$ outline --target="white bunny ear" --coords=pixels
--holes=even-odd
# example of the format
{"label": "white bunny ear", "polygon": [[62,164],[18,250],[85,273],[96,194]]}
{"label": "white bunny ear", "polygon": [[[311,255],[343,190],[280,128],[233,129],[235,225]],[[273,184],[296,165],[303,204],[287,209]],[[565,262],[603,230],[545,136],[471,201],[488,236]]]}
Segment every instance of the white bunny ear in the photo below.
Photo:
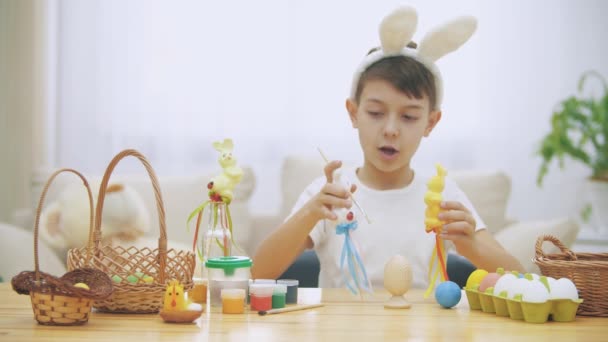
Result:
{"label": "white bunny ear", "polygon": [[399,54],[405,46],[409,43],[415,32],[417,24],[417,15],[416,11],[413,7],[405,6],[395,10],[384,18],[380,25],[379,32],[382,49],[385,55]]}
{"label": "white bunny ear", "polygon": [[213,141],[212,145],[217,151],[221,152],[228,151],[226,152],[231,152],[233,149],[233,143],[232,139],[228,138],[227,138],[222,142],[218,142],[220,141],[214,142]]}
{"label": "white bunny ear", "polygon": [[421,42],[418,51],[418,55],[432,62],[434,62],[443,56],[457,49],[465,43],[470,38],[477,28],[477,20],[471,16],[464,16],[455,19],[433,30],[426,35]]}
{"label": "white bunny ear", "polygon": [[233,151],[234,145],[232,139],[228,138],[226,138],[223,143],[224,149],[229,152]]}
{"label": "white bunny ear", "polygon": [[215,142],[213,142],[212,145],[216,151],[222,152],[223,148],[223,144],[221,142],[217,141]]}

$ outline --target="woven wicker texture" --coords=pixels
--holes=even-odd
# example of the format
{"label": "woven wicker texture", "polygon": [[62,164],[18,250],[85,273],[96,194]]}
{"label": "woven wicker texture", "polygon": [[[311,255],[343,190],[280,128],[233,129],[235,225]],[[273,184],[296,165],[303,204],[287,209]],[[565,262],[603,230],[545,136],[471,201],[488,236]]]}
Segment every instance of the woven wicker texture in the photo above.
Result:
{"label": "woven wicker texture", "polygon": [[[89,267],[90,255],[84,254],[89,257],[83,260],[82,266],[71,271],[58,278],[54,276],[40,271],[38,249],[38,242],[39,222],[43,204],[48,190],[53,180],[62,172],[72,172],[81,178],[89,196],[90,213],[89,232],[93,229],[93,204],[92,195],[87,180],[79,173],[72,169],[60,169],[51,176],[43,189],[37,210],[34,231],[34,241],[35,271],[24,271],[12,278],[11,283],[13,288],[17,293],[30,295],[35,318],[40,324],[49,325],[79,325],[88,322],[89,316],[94,299],[101,300],[111,295],[113,287],[111,279],[103,272]],[[85,283],[90,289],[73,286],[78,283]]]}
{"label": "woven wicker texture", "polygon": [[[183,284],[186,291],[194,285],[192,281],[195,265],[195,255],[192,251],[167,250],[167,238],[164,205],[158,179],[148,160],[136,150],[129,149],[121,152],[114,157],[106,169],[100,186],[98,198],[96,205],[94,230],[89,241],[89,246],[77,249],[71,249],[68,253],[68,269],[80,268],[86,262],[88,254],[92,254],[91,259],[91,265],[100,270],[112,278],[114,282],[114,290],[112,295],[104,300],[98,300],[92,305],[100,311],[120,313],[157,313],[162,306],[166,283],[172,279],[177,279]],[[110,177],[118,162],[128,156],[136,157],[144,166],[151,181],[156,200],[160,232],[160,236],[157,249],[146,248],[101,246],[101,222],[105,195]]]}
{"label": "woven wicker texture", "polygon": [[[534,261],[539,267],[543,275],[552,277],[556,279],[563,278],[568,278],[572,280],[578,289],[579,297],[584,300],[579,307],[577,314],[582,315],[608,317],[608,273],[608,253],[574,253],[569,249],[558,239],[554,236],[550,235],[543,235],[538,238],[535,247],[535,256]],[[549,241],[559,248],[561,253],[545,255],[542,249],[542,245],[544,241]]]}

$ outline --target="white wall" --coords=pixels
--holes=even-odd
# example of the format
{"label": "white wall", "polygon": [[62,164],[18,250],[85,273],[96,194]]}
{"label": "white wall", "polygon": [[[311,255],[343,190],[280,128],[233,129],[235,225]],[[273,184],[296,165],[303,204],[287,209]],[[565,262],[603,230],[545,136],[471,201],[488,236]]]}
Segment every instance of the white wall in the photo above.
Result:
{"label": "white wall", "polygon": [[[113,154],[127,147],[136,147],[149,157],[159,173],[195,173],[205,165],[214,165],[216,156],[209,143],[230,136],[236,141],[236,155],[241,163],[252,165],[259,181],[251,209],[258,213],[274,213],[279,207],[278,177],[281,160],[288,152],[315,155],[319,145],[333,158],[358,161],[360,152],[355,132],[349,125],[344,107],[352,72],[368,49],[378,44],[377,27],[381,18],[400,1],[287,1],[275,0],[226,2],[113,0],[68,1],[59,1],[58,78],[58,163],[93,172],[101,172]],[[535,180],[540,160],[532,155],[536,144],[548,128],[548,119],[555,102],[574,93],[578,76],[587,69],[596,69],[608,76],[607,3],[601,0],[565,1],[441,1],[409,1],[419,10],[419,32],[416,41],[430,28],[458,14],[473,14],[479,18],[479,30],[464,47],[439,62],[445,81],[444,119],[430,139],[424,141],[414,163],[422,168],[439,161],[451,169],[472,168],[503,169],[513,177],[513,197],[509,213],[516,218],[529,219],[567,215],[576,216],[580,205],[575,197],[562,194],[579,194],[586,171],[570,163],[566,172],[550,172],[543,190],[536,187]]]}
{"label": "white wall", "polygon": [[590,171],[568,162],[563,173],[557,166],[552,168],[541,190],[536,187],[535,180],[540,160],[532,155],[540,139],[549,129],[549,117],[558,101],[576,93],[576,86],[581,73],[589,69],[595,69],[608,76],[608,40],[604,39],[608,31],[608,22],[604,19],[608,9],[608,3],[601,1],[563,1],[510,1],[508,6],[491,6],[497,2],[482,3],[482,12],[489,19],[482,21],[479,38],[482,42],[481,119],[483,149],[478,150],[480,158],[489,165],[504,169],[513,176],[513,199],[510,210],[513,216],[525,218],[546,217],[559,214],[576,216],[582,204],[584,178],[590,175]]}

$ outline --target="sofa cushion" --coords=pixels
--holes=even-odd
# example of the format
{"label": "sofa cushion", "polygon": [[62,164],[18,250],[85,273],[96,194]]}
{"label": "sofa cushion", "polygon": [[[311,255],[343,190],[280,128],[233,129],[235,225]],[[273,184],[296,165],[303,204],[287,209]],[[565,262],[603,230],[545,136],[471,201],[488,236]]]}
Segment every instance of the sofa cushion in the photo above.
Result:
{"label": "sofa cushion", "polygon": [[452,178],[467,195],[485,223],[489,231],[494,234],[504,228],[509,221],[506,218],[506,210],[510,194],[511,186],[510,178],[504,173],[499,171],[478,171],[469,170],[465,171],[448,171],[448,176]]}
{"label": "sofa cushion", "polygon": [[323,169],[325,164],[321,158],[304,157],[292,155],[286,157],[283,163],[281,177],[282,204],[280,211],[280,217],[284,220],[291,211],[302,191],[316,178],[323,175]]}
{"label": "sofa cushion", "polygon": [[[523,223],[516,223],[508,225],[501,231],[494,235],[496,240],[509,252],[519,260],[527,272],[539,273],[539,268],[533,261],[535,254],[535,245],[538,237],[547,234],[557,237],[561,242],[567,246],[572,246],[578,234],[579,226],[574,220],[566,218],[561,219],[557,219],[538,221],[531,221]],[[547,242],[543,244],[543,250],[545,254],[558,253],[560,249]]]}
{"label": "sofa cushion", "polygon": [[[12,277],[23,271],[32,271],[35,269],[34,256],[34,237],[33,232],[8,224],[0,223],[0,236],[3,236],[0,240],[0,249],[4,257],[0,259],[0,276],[5,281],[10,281]],[[65,259],[60,259],[50,247],[40,240],[38,246],[39,266],[41,271],[48,273],[55,276],[61,276],[66,272]]]}

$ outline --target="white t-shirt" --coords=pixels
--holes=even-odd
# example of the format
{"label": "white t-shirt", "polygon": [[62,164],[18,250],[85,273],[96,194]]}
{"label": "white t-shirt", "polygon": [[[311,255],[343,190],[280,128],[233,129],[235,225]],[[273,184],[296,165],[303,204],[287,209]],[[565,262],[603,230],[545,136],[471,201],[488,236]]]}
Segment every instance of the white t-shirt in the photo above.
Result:
{"label": "white t-shirt", "polygon": [[[371,220],[370,225],[354,204],[351,210],[355,215],[359,226],[352,234],[358,246],[369,278],[373,287],[383,288],[384,265],[392,256],[399,254],[407,258],[412,269],[414,287],[425,289],[428,285],[428,267],[435,243],[435,233],[426,233],[424,222],[426,205],[424,201],[424,196],[428,189],[426,183],[434,174],[422,175],[416,173],[411,184],[401,189],[387,190],[374,190],[363,185],[357,177],[355,168],[346,168],[342,170],[343,176],[358,187],[354,197]],[[314,243],[314,247],[320,262],[319,286],[326,288],[343,287],[346,269],[340,270],[340,258],[345,235],[337,235],[334,226],[322,219],[315,226],[309,235]],[[442,194],[444,200],[459,201],[472,212],[477,225],[476,230],[485,229],[485,225],[462,190],[450,179],[446,177],[444,190]],[[324,176],[316,179],[303,191],[293,208],[291,214],[297,211],[322,189],[326,181]]]}

